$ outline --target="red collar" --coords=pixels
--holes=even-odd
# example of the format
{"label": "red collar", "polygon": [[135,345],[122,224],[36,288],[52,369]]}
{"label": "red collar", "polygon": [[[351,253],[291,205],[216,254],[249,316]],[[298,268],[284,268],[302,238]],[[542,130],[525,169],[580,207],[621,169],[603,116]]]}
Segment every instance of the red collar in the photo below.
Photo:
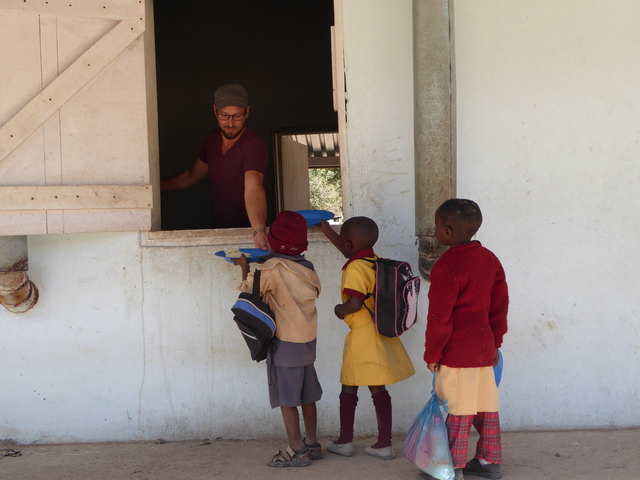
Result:
{"label": "red collar", "polygon": [[361,250],[347,260],[347,262],[343,265],[342,270],[346,269],[349,264],[353,261],[367,257],[374,257],[376,256],[372,247],[367,249],[365,249]]}
{"label": "red collar", "polygon": [[447,251],[451,250],[455,251],[474,247],[481,246],[480,242],[476,240],[472,240],[472,241],[467,242],[450,246]]}

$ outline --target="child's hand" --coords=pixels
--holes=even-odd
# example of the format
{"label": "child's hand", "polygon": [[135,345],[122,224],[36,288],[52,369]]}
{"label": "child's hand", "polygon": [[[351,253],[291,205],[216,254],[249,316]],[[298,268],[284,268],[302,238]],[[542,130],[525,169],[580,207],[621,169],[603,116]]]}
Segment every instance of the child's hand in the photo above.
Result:
{"label": "child's hand", "polygon": [[320,230],[330,241],[338,250],[341,250],[341,242],[340,235],[332,229],[329,223],[325,220],[320,220],[320,223],[318,227]]}
{"label": "child's hand", "polygon": [[334,308],[334,312],[336,316],[340,319],[344,319],[345,314],[344,313],[341,307],[344,305],[340,304],[337,304]]}
{"label": "child's hand", "polygon": [[433,373],[437,372],[440,368],[440,364],[436,362],[432,363],[428,363],[427,366],[429,370]]}
{"label": "child's hand", "polygon": [[237,258],[232,259],[232,263],[241,267],[241,268],[248,267],[248,260],[245,254],[241,254],[241,256]]}
{"label": "child's hand", "polygon": [[322,219],[321,218],[320,223],[317,228],[321,231],[326,235],[328,230],[332,230],[330,225],[326,220]]}
{"label": "child's hand", "polygon": [[494,354],[493,363],[493,367],[495,367],[498,365],[500,358],[499,352],[497,348]]}
{"label": "child's hand", "polygon": [[250,269],[247,257],[243,254],[238,258],[232,260],[233,264],[236,265],[240,266],[242,271],[242,280],[245,280],[247,277]]}

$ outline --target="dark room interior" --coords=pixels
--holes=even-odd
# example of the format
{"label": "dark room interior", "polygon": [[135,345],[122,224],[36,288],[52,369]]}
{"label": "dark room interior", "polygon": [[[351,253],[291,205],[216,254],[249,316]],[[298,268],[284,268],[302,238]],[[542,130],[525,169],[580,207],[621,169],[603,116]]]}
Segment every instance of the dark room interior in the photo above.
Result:
{"label": "dark room interior", "polygon": [[[155,0],[155,22],[161,178],[169,177],[191,167],[205,137],[216,125],[212,107],[215,88],[226,83],[242,83],[250,94],[251,113],[247,124],[264,138],[270,153],[269,166],[265,179],[268,201],[268,222],[275,217],[273,153],[273,134],[278,133],[337,129],[337,118],[333,108],[332,96],[330,27],[333,23],[333,5],[331,0],[249,0],[229,2],[182,0]],[[206,181],[188,191],[162,192],[162,230],[198,229],[209,228],[208,185]]]}

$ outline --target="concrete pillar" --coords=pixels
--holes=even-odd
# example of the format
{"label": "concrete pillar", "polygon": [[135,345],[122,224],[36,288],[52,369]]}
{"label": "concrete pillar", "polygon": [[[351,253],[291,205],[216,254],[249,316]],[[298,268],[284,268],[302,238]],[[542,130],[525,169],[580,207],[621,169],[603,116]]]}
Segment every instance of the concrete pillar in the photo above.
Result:
{"label": "concrete pillar", "polygon": [[4,306],[7,310],[13,313],[22,313],[27,311],[33,307],[37,302],[39,295],[38,289],[29,279],[27,274],[28,268],[28,261],[27,236],[7,236],[5,237],[0,237],[0,304]]}
{"label": "concrete pillar", "polygon": [[452,0],[413,0],[414,76],[414,123],[416,202],[416,234],[419,240],[419,264],[421,275],[427,280],[432,266],[444,250],[434,239],[434,213],[438,206],[447,199],[455,196],[455,98]]}

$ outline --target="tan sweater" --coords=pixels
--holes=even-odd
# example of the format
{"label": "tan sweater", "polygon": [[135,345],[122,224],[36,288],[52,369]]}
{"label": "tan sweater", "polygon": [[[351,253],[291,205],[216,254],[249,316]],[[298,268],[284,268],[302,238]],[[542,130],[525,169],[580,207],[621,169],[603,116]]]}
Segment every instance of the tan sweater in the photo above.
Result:
{"label": "tan sweater", "polygon": [[[275,257],[256,267],[261,270],[260,293],[265,301],[271,308],[275,314],[276,326],[276,337],[284,341],[296,343],[304,343],[314,340],[317,335],[317,311],[315,303],[321,290],[319,277],[315,271],[288,259]],[[246,292],[251,292],[253,283],[253,273],[249,273],[247,279],[240,284],[239,290]]]}

